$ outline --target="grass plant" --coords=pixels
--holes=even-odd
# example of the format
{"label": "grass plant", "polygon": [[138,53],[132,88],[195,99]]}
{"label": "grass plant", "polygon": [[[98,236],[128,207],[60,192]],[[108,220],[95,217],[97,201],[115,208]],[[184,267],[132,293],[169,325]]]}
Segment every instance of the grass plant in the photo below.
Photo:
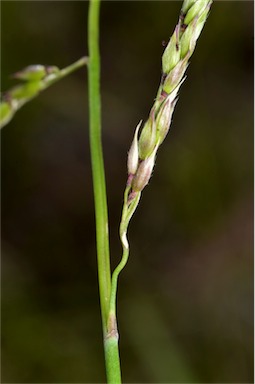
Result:
{"label": "grass plant", "polygon": [[126,265],[129,255],[129,246],[127,235],[129,223],[138,205],[143,190],[149,181],[154,167],[157,151],[165,139],[169,130],[180,87],[184,81],[190,58],[194,51],[197,41],[205,23],[213,0],[184,0],[178,22],[162,56],[162,73],[159,88],[148,118],[145,124],[139,123],[136,128],[133,141],[128,154],[127,169],[128,173],[119,232],[123,250],[122,258],[111,275],[110,262],[107,200],[101,134],[100,64],[99,35],[100,0],[90,0],[88,20],[88,55],[89,59],[85,57],[65,69],[60,70],[56,67],[47,67],[40,65],[30,66],[14,75],[23,83],[5,93],[1,105],[1,127],[9,123],[18,109],[52,84],[77,69],[86,64],[88,68],[89,114],[91,160],[92,168],[95,209],[96,234],[99,288],[106,368],[107,382],[113,384],[121,383],[121,374],[118,341],[119,337],[117,324],[116,305],[117,287],[119,274]]}

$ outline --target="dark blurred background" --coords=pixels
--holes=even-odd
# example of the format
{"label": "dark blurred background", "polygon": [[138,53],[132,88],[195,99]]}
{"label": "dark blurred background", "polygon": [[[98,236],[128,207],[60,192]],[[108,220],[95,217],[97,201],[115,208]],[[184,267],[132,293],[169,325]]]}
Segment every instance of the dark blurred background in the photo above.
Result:
{"label": "dark blurred background", "polygon": [[[123,377],[124,383],[253,383],[253,3],[242,1],[216,1],[213,6],[188,70],[188,77],[181,89],[170,132],[159,152],[153,178],[145,191],[129,232],[131,251],[129,262],[120,279],[118,302],[118,316]],[[2,132],[2,383],[94,383],[105,382],[100,313],[98,295],[93,197],[88,138],[88,105],[86,68],[82,69],[53,86],[19,111],[13,120]],[[162,42],[169,38],[177,21],[181,2],[167,1],[103,1],[101,11],[101,27],[103,138],[109,209],[112,266],[116,265],[121,253],[118,231],[125,183],[127,154],[137,123],[147,117],[160,81]],[[87,21],[88,1],[3,1],[2,9],[2,90],[6,90],[14,84],[8,75],[30,64],[45,64],[65,67],[87,53]]]}

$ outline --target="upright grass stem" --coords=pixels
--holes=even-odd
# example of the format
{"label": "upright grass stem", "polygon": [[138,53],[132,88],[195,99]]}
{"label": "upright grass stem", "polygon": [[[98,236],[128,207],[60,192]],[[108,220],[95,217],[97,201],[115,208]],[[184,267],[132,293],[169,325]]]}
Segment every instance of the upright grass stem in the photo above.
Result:
{"label": "upright grass stem", "polygon": [[89,55],[88,74],[89,96],[89,121],[90,143],[91,158],[95,208],[96,230],[97,255],[98,261],[98,271],[101,311],[102,315],[102,320],[104,335],[107,331],[107,319],[111,286],[111,280],[109,254],[108,220],[105,179],[101,135],[101,110],[100,87],[100,66],[99,43],[99,16],[100,0],[91,0],[89,8],[88,29],[88,41]]}
{"label": "upright grass stem", "polygon": [[116,318],[109,315],[109,311],[111,284],[108,226],[108,218],[106,192],[103,156],[101,134],[101,110],[100,87],[100,65],[99,42],[99,22],[100,0],[90,0],[88,20],[88,37],[89,59],[88,71],[89,87],[89,108],[90,142],[93,182],[95,206],[96,232],[99,289],[102,321],[107,379],[107,383],[116,384],[121,383],[120,367],[118,345],[118,333],[116,327]]}

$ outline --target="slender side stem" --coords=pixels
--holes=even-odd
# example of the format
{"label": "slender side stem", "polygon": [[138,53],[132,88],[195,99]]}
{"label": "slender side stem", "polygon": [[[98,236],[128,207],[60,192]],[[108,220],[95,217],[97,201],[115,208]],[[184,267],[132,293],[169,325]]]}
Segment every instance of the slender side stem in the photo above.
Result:
{"label": "slender side stem", "polygon": [[122,244],[123,250],[122,258],[120,262],[113,272],[112,277],[111,291],[109,311],[108,324],[108,334],[105,340],[105,349],[107,352],[108,358],[106,358],[106,363],[108,382],[112,384],[117,384],[121,383],[121,379],[120,364],[118,348],[118,334],[116,312],[116,303],[117,289],[118,277],[120,273],[125,266],[128,260],[129,252],[129,246],[127,238],[127,230],[129,222],[139,202],[140,197],[140,193],[137,194],[133,201],[129,204],[128,199],[128,195],[130,190],[130,186],[128,185],[125,190],[123,207],[122,216],[120,227],[120,236]]}
{"label": "slender side stem", "polygon": [[117,290],[118,276],[125,266],[128,260],[129,254],[129,244],[127,238],[127,231],[129,223],[138,205],[140,199],[141,193],[137,193],[137,194],[133,201],[129,205],[128,201],[128,197],[131,187],[127,185],[124,195],[124,201],[121,221],[120,226],[120,237],[122,244],[123,251],[121,260],[115,269],[112,275],[111,297],[110,298],[110,316],[116,317],[116,302]]}
{"label": "slender side stem", "polygon": [[129,245],[127,239],[127,227],[130,220],[138,204],[140,197],[140,193],[138,193],[136,197],[132,203],[128,205],[128,194],[130,190],[130,186],[127,186],[125,192],[124,196],[124,200],[121,223],[120,226],[120,236],[122,244],[123,250],[122,258],[120,262],[113,272],[112,277],[111,291],[109,311],[108,324],[108,334],[105,340],[105,349],[107,352],[106,365],[108,382],[112,384],[116,384],[121,383],[121,379],[120,362],[118,348],[118,334],[116,312],[116,301],[117,289],[118,277],[121,271],[125,266],[127,262],[129,254]]}
{"label": "slender side stem", "polygon": [[89,108],[90,142],[92,169],[93,183],[95,206],[96,233],[98,268],[99,287],[101,310],[103,330],[105,336],[107,332],[107,320],[109,308],[109,302],[111,286],[110,261],[109,250],[108,221],[106,191],[103,156],[101,136],[101,111],[100,88],[100,65],[99,42],[99,18],[100,0],[91,0],[89,5],[88,28],[88,40],[89,56],[88,73],[89,95]]}
{"label": "slender side stem", "polygon": [[106,192],[103,157],[101,135],[101,114],[100,91],[100,66],[99,43],[99,20],[100,0],[90,0],[88,22],[88,33],[89,63],[88,67],[89,75],[89,100],[90,122],[90,141],[93,181],[95,204],[96,226],[97,250],[99,287],[102,321],[104,340],[104,348],[107,379],[108,384],[117,384],[121,383],[121,377],[118,344],[118,335],[115,317],[109,316],[109,309],[111,286],[108,225],[108,220]]}
{"label": "slender side stem", "polygon": [[49,75],[49,79],[46,81],[45,82],[45,87],[42,88],[45,89],[49,86],[75,71],[81,67],[87,64],[88,64],[88,57],[83,57],[81,58],[67,67],[62,69],[51,77]]}

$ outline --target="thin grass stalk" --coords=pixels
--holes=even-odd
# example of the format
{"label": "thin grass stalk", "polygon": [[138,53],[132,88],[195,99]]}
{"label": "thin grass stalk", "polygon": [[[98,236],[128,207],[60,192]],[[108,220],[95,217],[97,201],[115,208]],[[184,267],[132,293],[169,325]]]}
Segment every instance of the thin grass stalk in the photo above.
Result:
{"label": "thin grass stalk", "polygon": [[104,348],[107,378],[107,382],[111,384],[116,384],[121,383],[120,364],[118,346],[118,334],[116,330],[114,318],[109,320],[109,307],[111,287],[110,260],[109,248],[108,219],[106,191],[103,156],[101,134],[101,110],[100,87],[100,64],[99,41],[99,24],[100,0],[90,0],[88,20],[88,37],[89,59],[88,71],[89,87],[89,109],[90,141],[93,183],[95,206],[96,232],[99,289],[104,343]]}

